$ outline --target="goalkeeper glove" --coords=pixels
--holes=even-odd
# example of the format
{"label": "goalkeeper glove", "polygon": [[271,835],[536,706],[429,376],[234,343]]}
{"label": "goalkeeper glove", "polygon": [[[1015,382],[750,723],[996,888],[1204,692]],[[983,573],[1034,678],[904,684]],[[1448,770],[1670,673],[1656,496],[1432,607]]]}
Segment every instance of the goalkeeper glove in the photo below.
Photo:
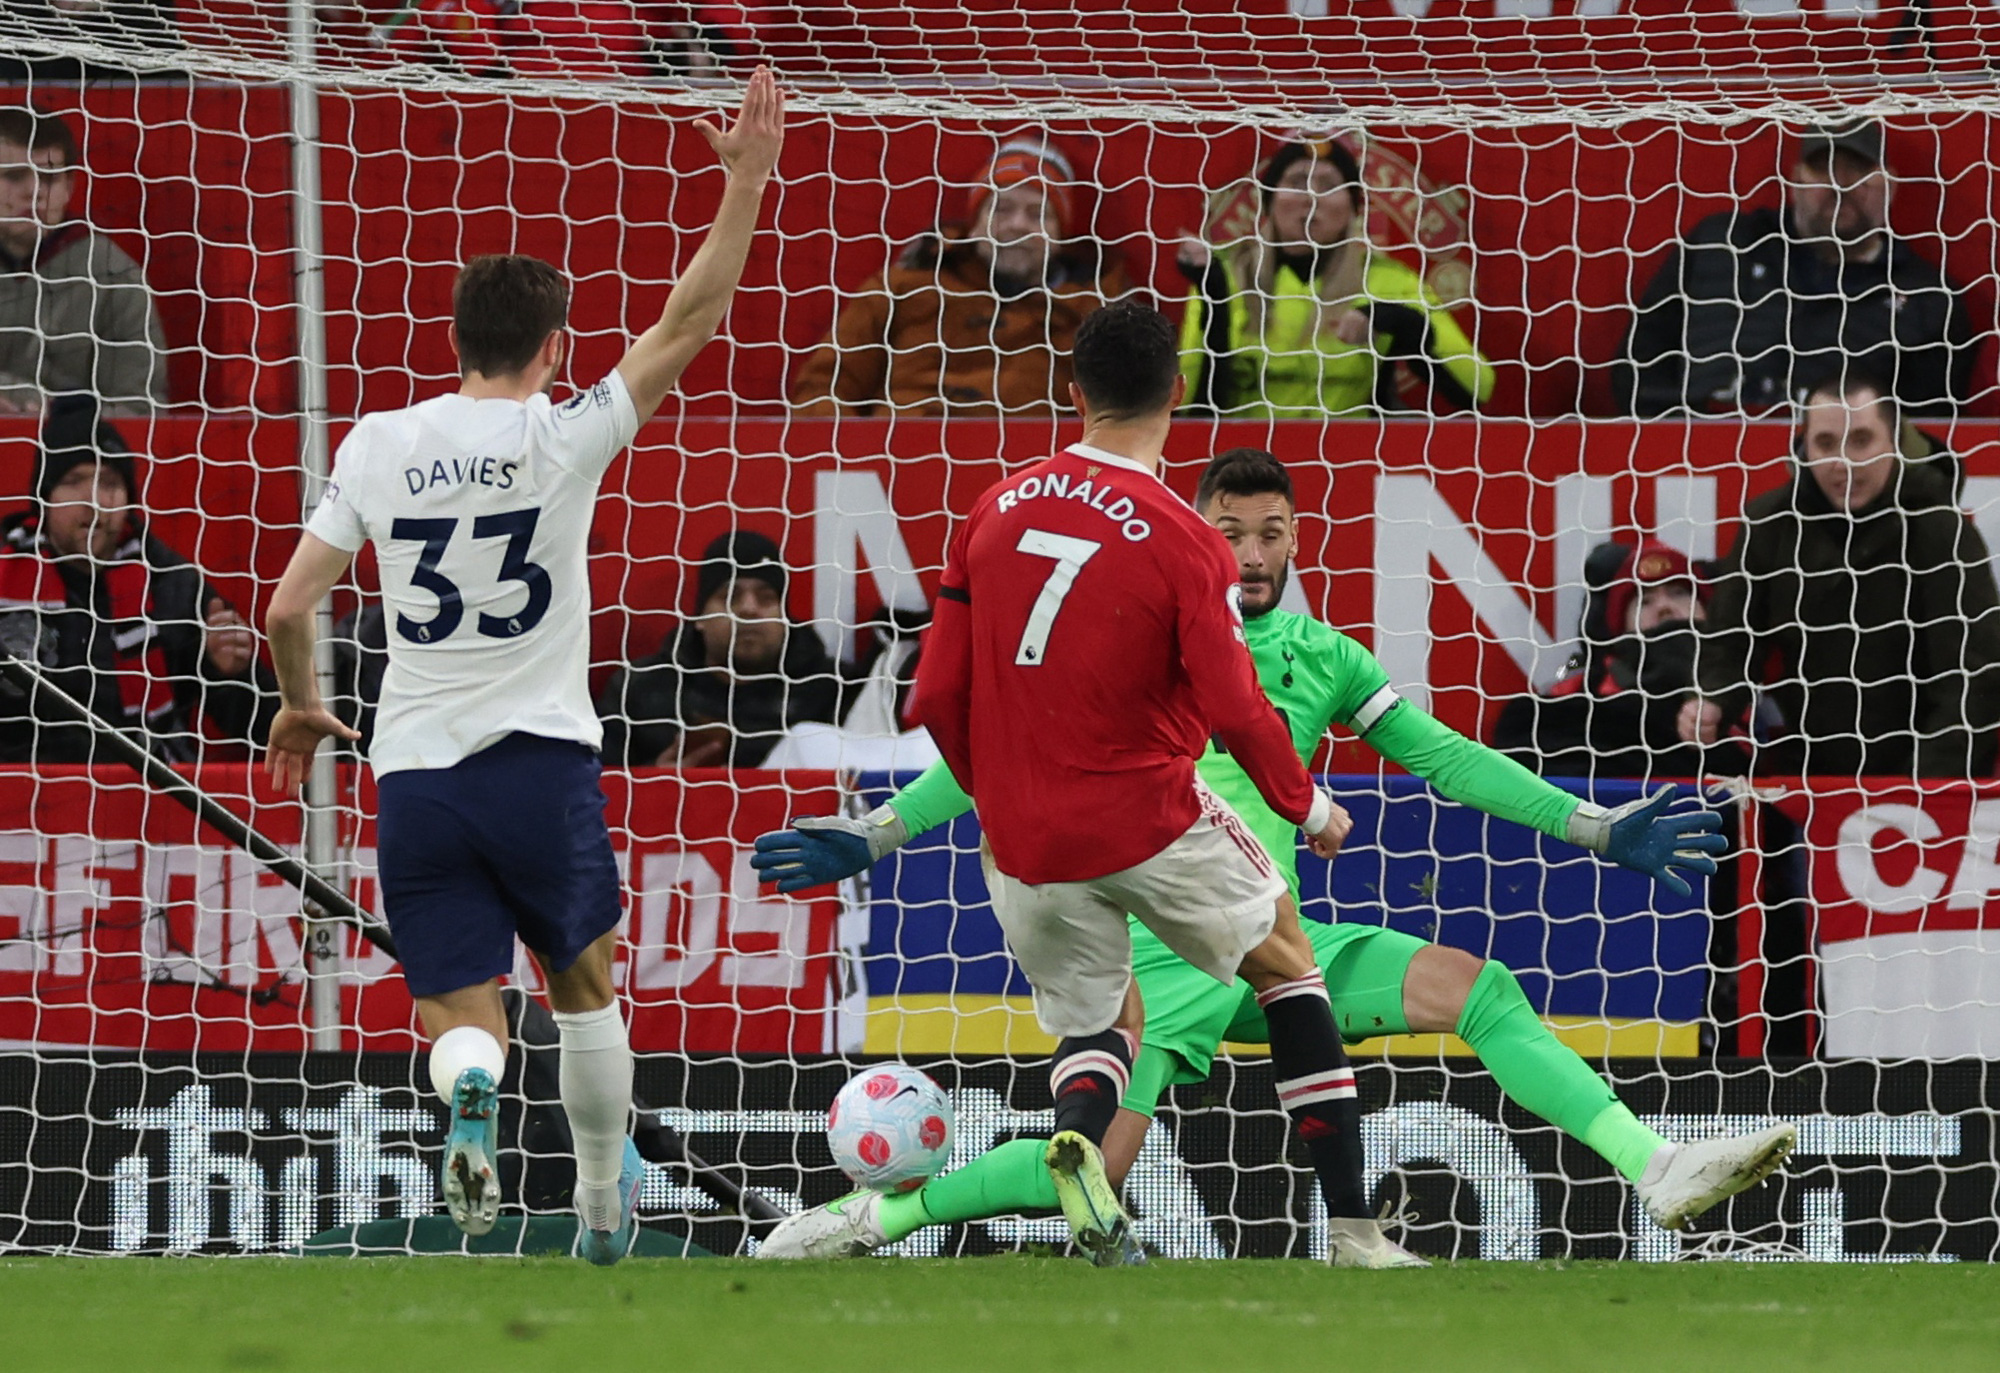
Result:
{"label": "goalkeeper glove", "polygon": [[775,883],[778,892],[788,894],[840,881],[861,872],[909,840],[908,827],[892,808],[883,804],[859,820],[837,816],[796,818],[790,828],[763,834],[756,839],[751,864],[767,882]]}
{"label": "goalkeeper glove", "polygon": [[1716,872],[1715,857],[1728,848],[1720,813],[1706,809],[1672,815],[1665,814],[1677,794],[1677,786],[1668,784],[1648,798],[1637,799],[1609,809],[1586,802],[1568,817],[1566,836],[1568,840],[1630,870],[1649,876],[1682,896],[1691,895],[1691,887],[1675,868],[1708,877]]}

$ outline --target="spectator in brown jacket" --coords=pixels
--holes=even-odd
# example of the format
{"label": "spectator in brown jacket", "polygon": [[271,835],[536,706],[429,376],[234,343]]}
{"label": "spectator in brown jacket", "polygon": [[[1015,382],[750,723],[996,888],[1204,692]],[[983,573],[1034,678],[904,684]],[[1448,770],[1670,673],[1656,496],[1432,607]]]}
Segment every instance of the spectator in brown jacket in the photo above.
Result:
{"label": "spectator in brown jacket", "polygon": [[866,282],[840,311],[829,337],[805,359],[794,382],[791,401],[801,414],[952,416],[1045,413],[1067,407],[1071,350],[1077,329],[1087,315],[1131,289],[1121,263],[1100,255],[1093,240],[1069,239],[1075,208],[1072,170],[1065,157],[1044,142],[1022,138],[1001,146],[971,193],[969,228],[920,238],[890,269]]}
{"label": "spectator in brown jacket", "polygon": [[41,412],[47,399],[67,395],[94,396],[110,414],[141,414],[166,401],[166,361],[160,320],[140,267],[105,235],[66,217],[78,174],[78,149],[69,127],[59,116],[27,108],[0,108],[0,414]]}

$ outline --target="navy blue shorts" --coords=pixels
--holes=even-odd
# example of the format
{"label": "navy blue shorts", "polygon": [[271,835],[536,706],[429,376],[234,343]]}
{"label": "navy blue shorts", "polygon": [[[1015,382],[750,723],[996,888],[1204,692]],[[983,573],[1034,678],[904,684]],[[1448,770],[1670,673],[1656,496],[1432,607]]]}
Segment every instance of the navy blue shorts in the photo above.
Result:
{"label": "navy blue shorts", "polygon": [[606,822],[600,763],[594,751],[581,744],[516,732],[449,768],[399,770],[379,779],[377,837],[379,880],[386,916],[411,995],[424,998],[474,986],[512,971],[515,936],[557,971],[568,969],[588,946],[618,925],[621,913],[620,880]]}

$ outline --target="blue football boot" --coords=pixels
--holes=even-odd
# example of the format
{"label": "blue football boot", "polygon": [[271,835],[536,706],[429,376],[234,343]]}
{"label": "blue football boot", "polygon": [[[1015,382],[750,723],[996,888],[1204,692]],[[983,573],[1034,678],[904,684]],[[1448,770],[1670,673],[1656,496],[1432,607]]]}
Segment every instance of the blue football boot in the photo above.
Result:
{"label": "blue football boot", "polygon": [[580,1220],[578,1251],[581,1257],[598,1266],[612,1266],[629,1253],[636,1237],[636,1210],[644,1174],[644,1162],[634,1142],[627,1137],[618,1185],[620,1225],[614,1230],[604,1231],[593,1229]]}
{"label": "blue football boot", "polygon": [[497,1083],[487,1069],[467,1067],[455,1081],[451,1105],[452,1117],[441,1166],[441,1187],[452,1219],[467,1236],[484,1236],[495,1226],[500,1200],[497,1133],[499,1101]]}

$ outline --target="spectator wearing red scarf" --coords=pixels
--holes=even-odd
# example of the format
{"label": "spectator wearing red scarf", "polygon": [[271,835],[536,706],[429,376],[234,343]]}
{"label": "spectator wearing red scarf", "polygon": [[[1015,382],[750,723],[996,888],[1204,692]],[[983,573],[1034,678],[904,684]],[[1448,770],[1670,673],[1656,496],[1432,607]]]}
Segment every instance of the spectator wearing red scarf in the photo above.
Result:
{"label": "spectator wearing red scarf", "polygon": [[1580,648],[1567,673],[1545,691],[1509,700],[1495,723],[1493,745],[1544,775],[1592,777],[1693,777],[1705,772],[1741,772],[1744,763],[1739,745],[1723,742],[1705,759],[1701,748],[1683,743],[1677,723],[1682,701],[1697,679],[1698,628],[1706,617],[1706,592],[1698,568],[1680,551],[1650,538],[1633,545],[1609,542],[1592,551],[1585,574],[1589,592]]}
{"label": "spectator wearing red scarf", "polygon": [[[0,521],[0,648],[38,666],[50,682],[91,706],[100,717],[144,738],[155,753],[173,762],[215,758],[214,743],[255,744],[263,738],[276,705],[276,681],[257,659],[253,632],[196,567],[148,533],[135,503],[136,487],[129,449],[114,427],[98,419],[95,404],[66,402],[53,410],[43,432],[35,508]],[[0,689],[0,762],[72,763],[101,761],[91,732],[10,686]]]}

